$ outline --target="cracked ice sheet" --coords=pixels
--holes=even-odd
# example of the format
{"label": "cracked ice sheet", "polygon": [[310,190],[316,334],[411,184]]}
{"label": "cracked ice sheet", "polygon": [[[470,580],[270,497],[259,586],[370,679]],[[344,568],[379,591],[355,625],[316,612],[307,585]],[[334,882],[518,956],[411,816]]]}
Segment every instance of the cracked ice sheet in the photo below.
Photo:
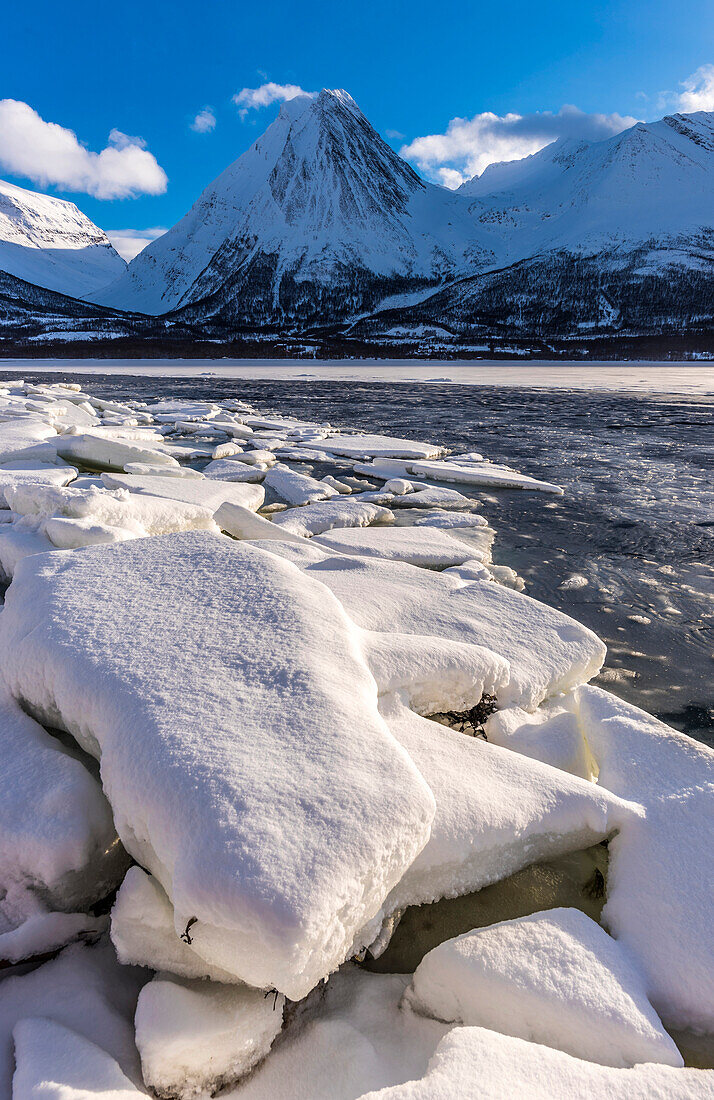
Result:
{"label": "cracked ice sheet", "polygon": [[[378,712],[376,687],[360,654],[358,633],[329,591],[285,561],[249,545],[202,533],[187,533],[26,559],[16,572],[0,622],[0,656],[11,691],[38,715],[70,731],[88,751],[101,758],[102,782],[113,808],[117,830],[130,854],[155,875],[174,904],[179,932],[194,915],[193,947],[201,956],[257,986],[277,988],[296,1000],[344,960],[357,930],[376,914],[384,898],[426,842],[434,812],[433,796],[403,748],[393,739]],[[121,600],[115,600],[117,575],[122,577]]]}
{"label": "cracked ice sheet", "polygon": [[513,1100],[658,1100],[710,1100],[714,1094],[714,1071],[676,1068],[648,1063],[625,1069],[602,1066],[576,1058],[551,1048],[477,1027],[460,1027],[450,1031],[438,1046],[423,1077],[399,1085],[362,1094],[362,1100]]}
{"label": "cracked ice sheet", "polygon": [[594,633],[571,618],[531,598],[489,580],[466,583],[457,576],[420,569],[402,563],[330,555],[311,540],[301,547],[275,541],[256,543],[269,552],[291,560],[331,589],[353,620],[368,631],[429,635],[485,646],[508,659],[512,679],[499,700],[501,706],[516,704],[533,711],[545,698],[570,690],[597,674],[605,657],[605,646]]}

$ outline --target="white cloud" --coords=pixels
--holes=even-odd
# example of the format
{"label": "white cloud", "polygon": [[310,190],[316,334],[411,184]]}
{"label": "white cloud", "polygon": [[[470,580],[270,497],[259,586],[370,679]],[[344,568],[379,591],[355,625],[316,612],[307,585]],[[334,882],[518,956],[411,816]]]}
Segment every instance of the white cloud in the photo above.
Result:
{"label": "white cloud", "polygon": [[707,111],[714,111],[714,64],[704,64],[680,84],[684,90],[677,96],[677,105],[680,111],[686,112]]}
{"label": "white cloud", "polygon": [[155,227],[142,230],[127,229],[123,230],[106,230],[106,235],[116,250],[122,258],[129,262],[150,243],[167,232],[166,227]]}
{"label": "white cloud", "polygon": [[166,191],[167,179],[166,174],[139,138],[129,137],[116,129],[111,131],[108,144],[99,154],[86,149],[78,140],[74,132],[55,123],[47,122],[26,103],[10,99],[0,100],[0,166],[11,174],[27,178],[43,187],[53,185],[63,190],[83,192],[101,199],[133,197],[140,194],[158,194]]}
{"label": "white cloud", "polygon": [[194,119],[190,124],[190,128],[195,132],[203,134],[213,131],[216,126],[216,118],[212,108],[206,107],[197,113]]}
{"label": "white cloud", "polygon": [[233,96],[233,101],[239,108],[239,115],[244,119],[250,110],[268,106],[276,102],[286,102],[300,96],[314,94],[305,91],[299,86],[291,84],[282,85],[268,81],[257,88],[244,88]]}
{"label": "white cloud", "polygon": [[405,135],[399,131],[395,129],[387,129],[385,132],[387,138],[394,141],[403,140],[405,139]]}
{"label": "white cloud", "polygon": [[540,112],[524,115],[515,113],[499,116],[491,112],[485,112],[468,119],[458,117],[451,120],[445,132],[416,138],[400,150],[402,156],[416,164],[427,176],[452,189],[481,172],[492,162],[517,160],[536,152],[560,137],[573,137],[599,141],[636,123],[637,119],[617,114],[589,114],[567,104],[558,113]]}

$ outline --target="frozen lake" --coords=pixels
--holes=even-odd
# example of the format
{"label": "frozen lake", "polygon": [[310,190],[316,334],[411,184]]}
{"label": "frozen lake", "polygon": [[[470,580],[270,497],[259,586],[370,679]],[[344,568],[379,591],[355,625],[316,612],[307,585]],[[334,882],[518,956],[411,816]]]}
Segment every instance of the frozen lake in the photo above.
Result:
{"label": "frozen lake", "polygon": [[505,490],[469,493],[483,502],[483,513],[497,532],[493,560],[513,567],[526,579],[526,591],[589,625],[608,643],[609,657],[600,683],[693,735],[714,744],[714,431],[714,367],[662,364],[516,364],[245,362],[38,361],[4,362],[4,370],[34,378],[49,370],[104,396],[225,398],[241,396],[263,409],[434,442],[461,451],[475,451],[566,488],[562,498]]}
{"label": "frozen lake", "polygon": [[714,363],[692,364],[661,362],[602,362],[578,363],[535,361],[524,362],[476,360],[441,361],[407,360],[285,360],[121,359],[112,360],[70,359],[52,360],[0,359],[0,369],[24,372],[35,369],[62,373],[70,371],[80,374],[118,374],[143,377],[240,379],[285,381],[378,382],[445,384],[530,388],[648,392],[711,395],[714,391]]}

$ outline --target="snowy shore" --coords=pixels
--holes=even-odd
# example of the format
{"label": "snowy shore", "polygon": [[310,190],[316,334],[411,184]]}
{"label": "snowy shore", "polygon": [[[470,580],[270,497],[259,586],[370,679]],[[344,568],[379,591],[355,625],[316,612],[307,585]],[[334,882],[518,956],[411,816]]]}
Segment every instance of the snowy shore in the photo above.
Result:
{"label": "snowy shore", "polygon": [[[712,938],[714,752],[590,683],[605,661],[605,647],[590,629],[525,595],[520,577],[490,559],[494,533],[468,491],[483,486],[556,496],[563,490],[472,453],[449,455],[428,442],[342,432],[324,424],[260,413],[242,401],[107,401],[71,386],[17,382],[0,389],[0,571],[8,587],[0,622],[0,659],[6,767],[0,778],[0,956],[8,971],[0,986],[3,1093],[16,1097],[207,1096],[222,1088],[233,1098],[344,1098],[714,1096],[714,1071],[683,1067],[693,1048],[711,1049],[714,1021]],[[598,849],[605,860],[575,902],[540,905],[538,893],[428,950],[414,973],[374,973],[413,910],[507,885],[528,869]]]}

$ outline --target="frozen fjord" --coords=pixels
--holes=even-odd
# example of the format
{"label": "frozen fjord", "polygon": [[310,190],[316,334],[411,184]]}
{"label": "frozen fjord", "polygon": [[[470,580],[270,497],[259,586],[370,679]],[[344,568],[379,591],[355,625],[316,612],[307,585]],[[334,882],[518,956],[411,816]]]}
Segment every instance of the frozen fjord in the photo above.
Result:
{"label": "frozen fjord", "polygon": [[[9,586],[0,622],[0,660],[10,708],[22,705],[6,735],[20,774],[31,783],[32,753],[44,738],[43,781],[48,791],[35,814],[7,818],[23,860],[0,870],[15,892],[1,911],[6,932],[34,958],[79,937],[97,944],[66,947],[57,959],[0,983],[9,1075],[15,1031],[17,1097],[48,1082],[83,1093],[202,1095],[232,1085],[234,1096],[358,1096],[403,1088],[416,1095],[525,1095],[529,1074],[552,1073],[563,1097],[584,1089],[710,1096],[711,1073],[671,1068],[677,1057],[662,1028],[713,1031],[706,918],[713,754],[604,692],[586,687],[606,659],[604,646],[589,629],[521,592],[521,578],[492,562],[491,500],[470,495],[483,458],[401,438],[353,436],[307,417],[260,413],[240,399],[168,399],[159,404],[99,398],[76,387],[11,384],[0,395],[0,445],[7,424],[0,557]],[[471,894],[531,866],[610,840],[603,930],[588,917],[581,936],[604,968],[615,944],[626,962],[611,971],[610,1002],[631,1007],[633,1036],[650,1027],[646,1067],[637,1044],[623,1044],[618,1070],[604,1070],[591,1045],[574,1053],[559,1009],[549,1037],[530,1035],[521,1081],[504,1070],[484,1078],[483,1059],[506,1060],[515,1040],[471,1023],[455,1031],[422,998],[418,1013],[405,993],[410,979],[361,971],[347,960],[384,951],[405,907]],[[69,751],[87,788],[66,836],[36,869],[53,797],[61,800]],[[58,917],[95,908],[127,866],[106,864],[109,848],[133,858],[111,919],[114,948],[98,923],[81,928]],[[517,492],[525,507],[546,509],[554,484],[522,480]],[[58,966],[71,968],[74,1009],[53,1008]],[[98,982],[111,1007],[113,974],[124,974],[115,1019],[96,1008]],[[490,953],[496,989],[509,984],[509,950]],[[382,461],[404,466],[372,479],[363,467]],[[548,957],[556,972],[575,956],[554,947]],[[420,523],[434,508],[465,523]],[[403,507],[410,497],[432,492],[428,509]],[[213,462],[236,466],[226,477],[210,477]],[[628,773],[631,756],[648,763],[644,773]],[[121,843],[98,827],[112,818]],[[460,732],[465,718],[487,738]],[[657,963],[676,955],[676,975]]]}

